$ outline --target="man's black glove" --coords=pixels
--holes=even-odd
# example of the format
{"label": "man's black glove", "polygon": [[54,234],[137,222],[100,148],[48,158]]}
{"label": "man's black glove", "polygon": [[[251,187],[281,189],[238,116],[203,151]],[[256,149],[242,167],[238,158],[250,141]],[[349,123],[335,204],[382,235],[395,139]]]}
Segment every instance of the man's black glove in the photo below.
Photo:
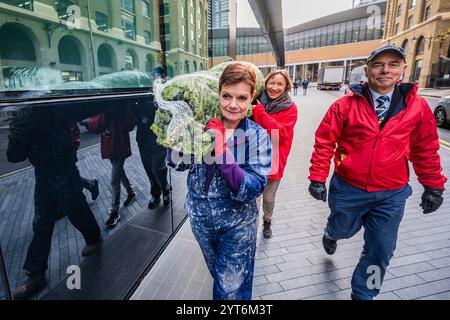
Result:
{"label": "man's black glove", "polygon": [[327,192],[325,183],[315,181],[311,181],[311,183],[308,190],[313,197],[318,200],[323,200],[321,201],[326,202],[327,196]]}
{"label": "man's black glove", "polygon": [[443,202],[443,194],[444,190],[425,187],[425,189],[422,195],[421,199],[422,201],[420,205],[423,209],[423,213],[426,214],[436,211],[439,208]]}

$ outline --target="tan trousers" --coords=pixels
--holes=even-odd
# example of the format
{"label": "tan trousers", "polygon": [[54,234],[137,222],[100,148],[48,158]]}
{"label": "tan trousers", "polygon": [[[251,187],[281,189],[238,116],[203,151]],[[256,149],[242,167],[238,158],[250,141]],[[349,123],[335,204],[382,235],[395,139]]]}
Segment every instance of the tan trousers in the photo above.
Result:
{"label": "tan trousers", "polygon": [[277,190],[279,186],[281,180],[269,180],[266,186],[262,195],[256,199],[258,210],[260,210],[261,206],[261,201],[262,199],[263,219],[265,221],[271,222],[274,208],[275,206],[275,199]]}

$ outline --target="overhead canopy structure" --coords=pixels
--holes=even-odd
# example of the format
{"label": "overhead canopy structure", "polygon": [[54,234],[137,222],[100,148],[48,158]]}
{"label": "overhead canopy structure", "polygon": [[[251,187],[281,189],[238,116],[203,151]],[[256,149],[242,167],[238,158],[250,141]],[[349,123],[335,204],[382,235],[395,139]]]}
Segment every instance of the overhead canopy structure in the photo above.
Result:
{"label": "overhead canopy structure", "polygon": [[282,0],[248,0],[251,7],[260,26],[262,33],[272,48],[278,67],[285,67],[285,56],[284,35],[282,13]]}

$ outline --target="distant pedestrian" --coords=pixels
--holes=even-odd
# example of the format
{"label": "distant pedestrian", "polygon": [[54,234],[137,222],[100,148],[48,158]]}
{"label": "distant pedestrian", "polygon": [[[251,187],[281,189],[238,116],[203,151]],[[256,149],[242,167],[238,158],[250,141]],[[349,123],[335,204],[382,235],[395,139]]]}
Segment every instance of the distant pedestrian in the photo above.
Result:
{"label": "distant pedestrian", "polygon": [[102,240],[99,227],[82,191],[82,183],[79,172],[75,164],[77,159],[74,153],[74,148],[69,129],[69,125],[54,117],[46,110],[34,110],[30,107],[19,112],[11,121],[7,157],[9,162],[20,162],[28,159],[34,168],[35,179],[34,200],[35,211],[33,221],[33,235],[23,267],[27,276],[25,282],[13,291],[14,299],[26,299],[42,290],[47,284],[45,273],[48,268],[48,259],[50,251],[54,226],[57,220],[66,215],[75,228],[80,231],[86,241],[86,245],[82,250],[82,256],[90,255],[99,250]]}
{"label": "distant pedestrian", "polygon": [[438,209],[443,201],[444,182],[448,179],[443,175],[439,154],[439,141],[434,116],[426,101],[417,94],[418,87],[414,84],[408,83],[397,84],[407,67],[403,49],[394,45],[388,45],[377,49],[370,54],[365,67],[368,83],[351,85],[350,93],[338,99],[330,108],[317,129],[314,150],[311,161],[309,191],[314,198],[326,202],[327,192],[325,184],[329,171],[331,159],[334,155],[334,174],[331,179],[328,204],[331,211],[322,240],[325,251],[330,255],[335,252],[338,240],[351,238],[364,226],[364,244],[362,253],[351,280],[351,298],[355,300],[372,300],[379,293],[387,268],[395,250],[399,226],[403,216],[407,198],[413,193],[409,183],[409,168],[408,161],[411,161],[419,181],[424,187],[420,205],[425,215]]}
{"label": "distant pedestrian", "polygon": [[299,79],[296,79],[293,83],[294,91],[294,95],[297,95],[297,93],[299,85]]}
{"label": "distant pedestrian", "polygon": [[[260,98],[261,103],[253,108],[253,117],[254,121],[266,129],[272,139],[273,147],[273,152],[272,169],[269,177],[269,181],[264,190],[262,197],[263,223],[263,235],[266,239],[272,237],[272,220],[275,203],[276,194],[282,178],[287,161],[292,145],[294,131],[294,127],[297,121],[298,111],[297,107],[289,95],[291,87],[290,79],[286,70],[276,70],[268,74],[265,80],[265,90]],[[258,201],[258,209],[259,205],[260,198]]]}
{"label": "distant pedestrian", "polygon": [[307,93],[308,86],[309,84],[309,80],[306,78],[302,81],[303,95],[306,95]]}
{"label": "distant pedestrian", "polygon": [[127,197],[123,204],[125,206],[130,205],[135,200],[136,195],[124,169],[125,160],[131,155],[131,150],[129,132],[135,127],[135,119],[132,113],[128,110],[116,112],[102,114],[89,118],[89,131],[95,133],[101,133],[101,153],[102,159],[109,159],[112,165],[111,179],[112,193],[111,207],[109,211],[109,217],[105,224],[109,227],[114,227],[120,219],[119,209],[120,205],[121,183],[127,191]]}

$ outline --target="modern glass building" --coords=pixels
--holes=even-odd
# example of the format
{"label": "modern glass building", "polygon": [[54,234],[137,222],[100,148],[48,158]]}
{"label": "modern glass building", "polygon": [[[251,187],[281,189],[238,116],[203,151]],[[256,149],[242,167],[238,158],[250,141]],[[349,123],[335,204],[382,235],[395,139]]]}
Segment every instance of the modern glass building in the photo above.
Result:
{"label": "modern glass building", "polygon": [[230,58],[235,59],[236,57],[236,36],[237,14],[237,5],[236,0],[208,0],[208,47],[209,65],[212,66],[225,61]]}
{"label": "modern glass building", "polygon": [[[351,70],[365,63],[365,59],[373,49],[380,45],[383,37],[385,15],[386,11],[386,1],[363,1],[354,8],[320,18],[289,28],[285,29],[286,64],[292,77],[309,78],[314,82],[317,77],[318,70],[321,66],[332,65],[341,65],[346,67],[345,76],[347,80]],[[237,28],[237,59],[251,61],[260,67],[266,73],[276,67],[270,48],[259,28]],[[216,32],[212,48],[214,56],[225,54],[228,43],[227,32]]]}

